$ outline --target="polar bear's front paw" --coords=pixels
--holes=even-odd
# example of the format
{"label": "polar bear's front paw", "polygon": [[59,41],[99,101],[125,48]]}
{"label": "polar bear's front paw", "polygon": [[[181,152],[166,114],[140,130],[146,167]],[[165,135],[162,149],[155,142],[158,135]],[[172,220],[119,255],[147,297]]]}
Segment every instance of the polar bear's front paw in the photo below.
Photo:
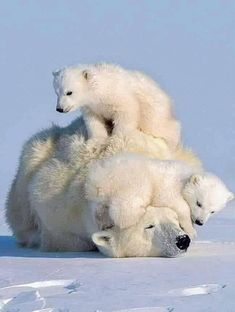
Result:
{"label": "polar bear's front paw", "polygon": [[192,240],[196,238],[197,234],[196,230],[193,228],[189,230],[184,228],[184,230],[189,236],[191,240],[192,238]]}

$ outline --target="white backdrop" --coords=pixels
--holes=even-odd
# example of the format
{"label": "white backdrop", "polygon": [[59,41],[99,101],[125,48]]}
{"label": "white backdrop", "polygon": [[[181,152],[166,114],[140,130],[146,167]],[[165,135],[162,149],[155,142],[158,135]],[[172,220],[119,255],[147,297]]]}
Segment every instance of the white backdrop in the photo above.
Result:
{"label": "white backdrop", "polygon": [[182,2],[176,1],[141,1],[127,0],[111,1],[107,0],[61,1],[20,1],[0,1],[0,57],[1,79],[0,150],[0,233],[6,233],[7,229],[2,216],[6,194],[16,168],[18,159],[23,142],[36,131],[55,122],[65,125],[75,118],[76,114],[64,115],[56,113],[55,108],[56,97],[52,88],[52,78],[51,71],[66,64],[81,63],[91,63],[99,61],[114,62],[133,69],[143,70],[157,80],[160,84],[174,99],[176,113],[182,123],[184,142],[194,150],[204,162],[206,168],[213,171],[224,179],[230,188],[235,192],[235,124],[235,57],[235,2],[213,1]]}

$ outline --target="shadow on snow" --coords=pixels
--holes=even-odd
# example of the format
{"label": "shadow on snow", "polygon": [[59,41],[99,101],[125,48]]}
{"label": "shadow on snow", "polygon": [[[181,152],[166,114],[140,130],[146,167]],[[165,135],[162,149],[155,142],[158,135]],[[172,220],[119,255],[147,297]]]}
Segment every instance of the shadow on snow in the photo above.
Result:
{"label": "shadow on snow", "polygon": [[87,252],[43,252],[38,249],[27,248],[19,246],[13,236],[0,236],[0,257],[25,257],[46,258],[107,258],[101,254],[97,251]]}

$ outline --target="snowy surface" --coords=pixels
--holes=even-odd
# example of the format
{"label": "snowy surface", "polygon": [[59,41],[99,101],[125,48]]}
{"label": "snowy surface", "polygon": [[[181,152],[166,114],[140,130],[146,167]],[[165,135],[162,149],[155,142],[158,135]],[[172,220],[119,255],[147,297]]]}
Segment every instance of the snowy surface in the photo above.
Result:
{"label": "snowy surface", "polygon": [[0,311],[16,312],[49,311],[104,312],[117,311],[128,312],[188,311],[205,312],[235,311],[235,270],[235,206],[234,202],[218,216],[214,216],[203,228],[198,228],[200,242],[192,246],[185,257],[174,259],[107,259],[97,253],[75,254],[43,254],[38,251],[17,248],[3,219],[3,210],[6,193],[15,171],[22,144],[30,135],[54,122],[65,125],[75,118],[76,114],[60,115],[55,112],[56,99],[52,87],[51,71],[66,64],[102,61],[118,63],[129,68],[142,70],[158,80],[174,99],[176,112],[182,123],[185,143],[193,148],[204,162],[206,168],[218,174],[235,193],[235,94],[234,90],[235,72],[235,2],[211,1],[134,1],[130,0],[108,1],[91,0],[81,1],[74,0],[66,1],[23,1],[1,1],[0,6],[1,91],[0,138],[0,236],[0,275]]}
{"label": "snowy surface", "polygon": [[16,246],[12,237],[4,236],[0,237],[0,311],[9,312],[55,311],[62,312],[117,312],[145,312],[172,311],[213,312],[217,311],[230,312],[235,311],[234,293],[235,289],[235,273],[234,269],[235,257],[235,216],[233,212],[235,207],[232,205],[219,215],[212,218],[207,225],[199,229],[199,238],[191,247],[184,257],[176,258],[136,258],[114,259],[106,258],[97,252],[79,253],[43,253],[36,250],[23,249]]}

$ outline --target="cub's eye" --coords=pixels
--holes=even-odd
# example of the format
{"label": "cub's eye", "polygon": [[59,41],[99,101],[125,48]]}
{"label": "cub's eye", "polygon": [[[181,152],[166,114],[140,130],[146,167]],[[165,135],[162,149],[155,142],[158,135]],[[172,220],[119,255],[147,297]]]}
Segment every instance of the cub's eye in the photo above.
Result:
{"label": "cub's eye", "polygon": [[211,214],[214,214],[215,212],[216,211],[212,211]]}
{"label": "cub's eye", "polygon": [[196,203],[198,207],[202,207],[202,205],[198,200]]}
{"label": "cub's eye", "polygon": [[70,91],[66,92],[66,94],[67,96],[71,96],[73,92],[71,91]]}
{"label": "cub's eye", "polygon": [[152,225],[150,225],[144,228],[147,229],[151,229],[155,227],[155,226],[151,224]]}

